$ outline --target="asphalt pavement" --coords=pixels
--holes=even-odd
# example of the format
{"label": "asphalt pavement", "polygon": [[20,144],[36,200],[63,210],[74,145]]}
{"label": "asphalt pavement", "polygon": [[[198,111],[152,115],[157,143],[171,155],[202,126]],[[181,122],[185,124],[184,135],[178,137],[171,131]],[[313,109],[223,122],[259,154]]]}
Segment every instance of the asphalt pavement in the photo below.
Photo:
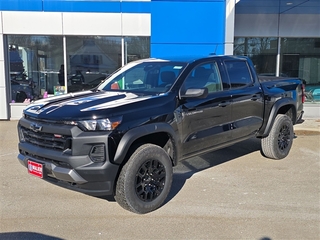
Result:
{"label": "asphalt pavement", "polygon": [[117,203],[60,188],[28,174],[26,169],[17,160],[17,145],[18,141],[16,127],[18,121],[0,121],[0,188],[1,212],[0,227],[0,239],[196,239],[257,239],[262,240],[291,239],[320,239],[320,118],[311,117],[295,127],[296,136],[289,157],[279,161],[264,158],[260,153],[260,140],[251,139],[224,149],[180,162],[174,171],[173,186],[166,203],[156,211],[145,215],[137,215],[124,210]]}

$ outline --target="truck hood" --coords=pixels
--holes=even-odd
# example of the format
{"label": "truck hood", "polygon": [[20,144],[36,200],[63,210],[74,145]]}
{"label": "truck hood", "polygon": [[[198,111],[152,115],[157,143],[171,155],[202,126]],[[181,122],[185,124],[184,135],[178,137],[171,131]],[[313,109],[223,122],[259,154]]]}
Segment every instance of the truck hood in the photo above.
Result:
{"label": "truck hood", "polygon": [[[109,117],[115,115],[123,114],[123,112],[134,111],[133,105],[141,103],[147,100],[153,99],[160,104],[161,100],[155,100],[162,97],[158,94],[154,95],[150,94],[150,95],[126,92],[104,91],[84,91],[86,92],[71,93],[39,100],[31,104],[24,110],[24,114],[36,118],[54,120],[71,120],[78,119],[76,120]],[[153,101],[153,108],[156,103]]]}

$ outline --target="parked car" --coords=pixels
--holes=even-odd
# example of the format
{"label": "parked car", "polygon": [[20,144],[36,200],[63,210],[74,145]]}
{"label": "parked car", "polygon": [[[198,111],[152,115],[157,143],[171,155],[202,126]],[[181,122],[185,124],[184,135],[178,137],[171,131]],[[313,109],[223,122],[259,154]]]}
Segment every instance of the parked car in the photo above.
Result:
{"label": "parked car", "polygon": [[320,86],[318,85],[307,85],[306,88],[306,94],[305,92],[306,96],[306,101],[310,102],[319,101],[320,101]]}
{"label": "parked car", "polygon": [[92,89],[96,87],[103,82],[108,77],[104,76],[102,76],[87,83],[79,84],[73,84],[68,86],[68,92],[75,92],[88,90]]}
{"label": "parked car", "polygon": [[35,85],[32,79],[27,79],[27,78],[24,74],[17,72],[10,72],[11,82],[11,96],[12,102],[21,103],[28,99],[32,100],[34,97],[33,89],[35,88]]}
{"label": "parked car", "polygon": [[320,101],[320,88],[315,88],[317,89],[313,89],[312,93],[313,99],[313,101]]}

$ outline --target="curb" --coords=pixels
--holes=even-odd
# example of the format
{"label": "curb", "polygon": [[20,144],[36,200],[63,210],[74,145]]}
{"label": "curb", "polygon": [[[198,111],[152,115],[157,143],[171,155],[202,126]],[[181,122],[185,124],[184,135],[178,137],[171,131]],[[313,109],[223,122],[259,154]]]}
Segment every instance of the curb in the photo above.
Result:
{"label": "curb", "polygon": [[305,131],[317,133],[320,133],[320,119],[318,118],[311,118],[313,119],[308,118],[307,119],[303,119],[304,121],[304,122],[294,125],[294,130],[295,132],[299,131],[301,132]]}

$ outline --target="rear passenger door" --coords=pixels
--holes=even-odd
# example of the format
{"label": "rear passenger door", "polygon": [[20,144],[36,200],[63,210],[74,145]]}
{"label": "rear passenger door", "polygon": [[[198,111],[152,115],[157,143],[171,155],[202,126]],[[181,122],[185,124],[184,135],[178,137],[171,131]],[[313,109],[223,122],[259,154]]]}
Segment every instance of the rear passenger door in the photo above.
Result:
{"label": "rear passenger door", "polygon": [[240,138],[245,138],[253,134],[261,127],[263,120],[263,116],[264,106],[262,88],[261,90],[260,84],[257,79],[253,79],[250,69],[246,60],[242,60],[225,60],[224,63],[227,74],[230,82],[231,108],[231,120],[232,136],[233,140]]}
{"label": "rear passenger door", "polygon": [[181,131],[179,131],[183,149],[183,154],[185,157],[201,151],[205,151],[213,147],[218,146],[231,140],[230,126],[231,114],[231,100],[229,91],[224,91],[223,84],[218,65],[220,63],[215,61],[211,61],[195,66],[186,79],[180,91],[185,91],[190,88],[208,88],[208,95],[204,98],[188,98],[182,99],[182,103],[177,111],[182,118],[179,127],[181,127]]}

